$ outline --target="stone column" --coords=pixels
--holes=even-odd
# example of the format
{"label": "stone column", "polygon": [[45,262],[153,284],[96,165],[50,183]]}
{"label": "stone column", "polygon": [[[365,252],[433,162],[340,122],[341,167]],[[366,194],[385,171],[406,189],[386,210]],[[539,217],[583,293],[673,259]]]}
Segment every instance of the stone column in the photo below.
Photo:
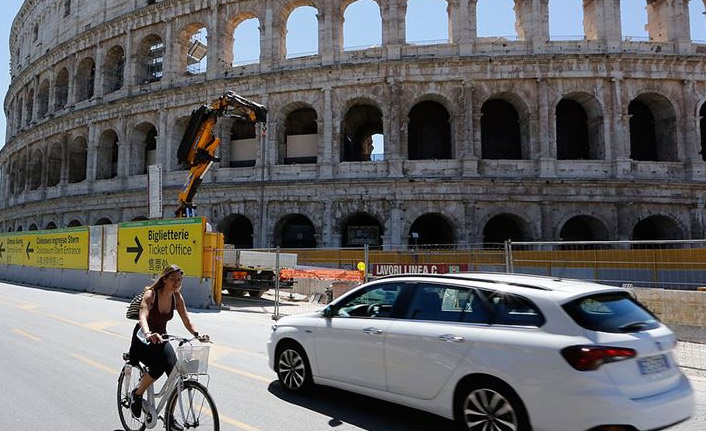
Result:
{"label": "stone column", "polygon": [[556,177],[556,146],[549,129],[555,122],[555,115],[550,109],[548,99],[548,92],[546,79],[542,78],[537,78],[537,105],[538,116],[536,138],[538,152],[539,172],[540,177]]}
{"label": "stone column", "polygon": [[403,211],[399,202],[391,202],[389,223],[386,227],[383,242],[384,250],[391,250],[402,245],[402,227]]}
{"label": "stone column", "polygon": [[542,52],[549,38],[548,7],[548,0],[515,0],[515,4],[514,8],[516,15],[516,28],[519,39],[526,41],[531,48],[533,52]]}
{"label": "stone column", "polygon": [[[179,35],[174,28],[174,20],[170,18],[165,18],[165,36],[163,42],[165,46],[162,67],[162,73],[163,73],[161,81],[166,85],[170,84],[172,80],[178,76],[179,60],[179,55],[180,49],[178,39]],[[142,78],[138,77],[138,81]]]}
{"label": "stone column", "polygon": [[621,41],[621,19],[620,0],[583,0],[584,22],[584,27],[585,37],[589,40],[594,40],[602,42],[609,51],[614,51],[620,47]]}
{"label": "stone column", "polygon": [[[472,40],[476,37],[471,35],[471,26],[475,32],[477,27],[475,17],[476,4],[477,0],[462,1],[460,0],[448,0],[448,9],[450,17],[449,28],[449,40],[458,46],[460,55],[470,55],[472,52]],[[473,16],[471,16],[471,9],[473,12]]]}
{"label": "stone column", "polygon": [[176,154],[177,148],[172,149],[170,144],[174,127],[170,127],[170,118],[169,111],[165,108],[161,108],[158,112],[159,116],[157,128],[157,136],[156,145],[157,157],[156,159],[157,163],[162,165],[163,175],[172,170],[171,159],[176,160]]}
{"label": "stone column", "polygon": [[273,0],[266,0],[266,4],[264,22],[260,22],[260,44],[261,48],[260,59],[260,68],[262,72],[267,72],[272,70],[273,66],[276,39],[274,33],[274,5]]}
{"label": "stone column", "polygon": [[95,55],[94,62],[95,72],[93,95],[89,100],[98,99],[102,99],[104,92],[105,61],[105,55],[106,49],[109,49],[109,47],[102,47],[99,42],[95,47]]}
{"label": "stone column", "polygon": [[332,89],[330,85],[322,89],[324,96],[323,135],[320,140],[319,144],[318,155],[319,159],[317,165],[319,178],[332,178],[333,174],[333,165],[338,162],[333,154],[333,133],[334,113],[333,115]]}
{"label": "stone column", "polygon": [[552,211],[554,207],[555,203],[544,202],[540,204],[541,224],[540,222],[541,230],[540,235],[541,241],[555,241],[559,239],[554,237],[554,224]]}
{"label": "stone column", "polygon": [[319,10],[317,14],[319,26],[318,29],[318,49],[322,65],[329,65],[333,64],[340,51],[335,44],[336,40],[334,38],[335,31],[334,28],[336,23],[334,11],[334,2],[329,1],[323,3],[324,10]]}
{"label": "stone column", "polygon": [[461,143],[461,154],[459,155],[462,160],[463,168],[463,176],[478,176],[478,153],[475,147],[475,121],[476,113],[474,110],[474,85],[473,81],[463,81],[462,83],[463,95],[462,106],[464,107],[462,120],[463,124],[463,140]]}
{"label": "stone column", "polygon": [[622,76],[617,76],[610,79],[611,85],[613,107],[612,114],[613,133],[612,134],[612,146],[614,158],[614,175],[618,178],[626,178],[631,176],[630,143],[630,127],[629,123],[630,117],[627,112],[627,108],[623,103],[623,87]]}
{"label": "stone column", "polygon": [[98,131],[95,122],[89,122],[88,127],[87,157],[86,164],[86,180],[89,184],[96,180],[97,151],[98,141]]}
{"label": "stone column", "polygon": [[399,59],[401,55],[401,47],[405,42],[405,24],[404,24],[406,9],[406,0],[392,0],[383,2],[381,7],[383,32],[382,39],[382,43],[385,50],[385,54],[388,59]]}
{"label": "stone column", "polygon": [[647,5],[648,21],[647,28],[651,42],[661,42],[673,44],[675,50],[680,53],[691,53],[693,50],[690,33],[688,0],[665,0],[661,1],[648,1]]}
{"label": "stone column", "polygon": [[60,135],[59,143],[61,150],[61,159],[60,180],[59,184],[62,188],[68,183],[69,173],[69,150],[68,133],[65,132]]}
{"label": "stone column", "polygon": [[209,21],[209,25],[207,39],[207,69],[206,74],[207,80],[213,80],[219,77],[226,67],[223,61],[222,51],[223,49],[222,44],[223,38],[221,34],[225,25],[224,19],[221,19],[221,9],[217,0],[210,0],[211,15]]}
{"label": "stone column", "polygon": [[400,83],[396,82],[394,78],[388,78],[389,110],[389,117],[387,130],[385,144],[385,159],[389,166],[388,177],[403,177],[402,166],[403,159],[401,147],[404,134],[400,131],[406,127],[403,116],[401,112],[401,95],[402,91]]}

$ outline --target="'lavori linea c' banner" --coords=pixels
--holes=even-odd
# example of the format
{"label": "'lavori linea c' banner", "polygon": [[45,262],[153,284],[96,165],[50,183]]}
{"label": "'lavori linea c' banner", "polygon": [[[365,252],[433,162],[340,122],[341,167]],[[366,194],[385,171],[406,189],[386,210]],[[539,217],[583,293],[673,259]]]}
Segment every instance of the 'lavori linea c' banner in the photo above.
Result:
{"label": "'lavori linea c' banner", "polygon": [[156,274],[169,264],[178,264],[187,276],[202,277],[203,245],[203,239],[205,227],[205,220],[201,217],[121,223],[118,228],[118,271],[151,274]]}
{"label": "'lavori linea c' banner", "polygon": [[89,227],[78,227],[55,230],[28,232],[20,232],[0,234],[0,263],[4,264],[51,268],[87,270],[89,257]]}

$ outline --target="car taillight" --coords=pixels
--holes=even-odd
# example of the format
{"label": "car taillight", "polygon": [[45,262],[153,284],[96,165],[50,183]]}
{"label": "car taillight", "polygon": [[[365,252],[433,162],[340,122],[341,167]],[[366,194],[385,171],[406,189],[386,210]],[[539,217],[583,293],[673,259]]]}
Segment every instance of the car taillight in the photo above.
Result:
{"label": "car taillight", "polygon": [[626,348],[604,346],[588,345],[578,345],[565,348],[560,352],[566,361],[574,368],[580,371],[588,371],[595,370],[604,364],[609,363],[616,362],[636,357],[636,351],[632,349]]}

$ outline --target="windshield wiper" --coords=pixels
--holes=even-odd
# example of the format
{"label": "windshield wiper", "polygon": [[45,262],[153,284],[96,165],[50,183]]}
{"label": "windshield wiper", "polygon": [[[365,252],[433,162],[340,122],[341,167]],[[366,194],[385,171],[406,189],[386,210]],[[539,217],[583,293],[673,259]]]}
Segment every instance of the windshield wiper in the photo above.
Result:
{"label": "windshield wiper", "polygon": [[623,331],[637,330],[650,326],[652,326],[653,322],[649,321],[633,321],[635,322],[630,322],[623,325],[619,326],[619,329]]}

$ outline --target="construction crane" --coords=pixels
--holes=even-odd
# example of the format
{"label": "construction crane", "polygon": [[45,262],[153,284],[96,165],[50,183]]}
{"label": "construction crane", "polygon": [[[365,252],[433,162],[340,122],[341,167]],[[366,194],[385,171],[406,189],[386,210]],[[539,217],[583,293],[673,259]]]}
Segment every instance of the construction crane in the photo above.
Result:
{"label": "construction crane", "polygon": [[210,105],[203,105],[196,110],[192,112],[190,120],[179,147],[177,154],[177,160],[185,169],[189,169],[188,177],[179,194],[179,206],[174,214],[179,218],[195,216],[196,207],[193,203],[193,199],[204,177],[214,162],[219,162],[220,158],[215,153],[221,141],[213,135],[213,130],[220,117],[235,118],[254,124],[260,123],[265,124],[267,117],[267,109],[263,106],[238,95],[233,92],[228,92]]}

